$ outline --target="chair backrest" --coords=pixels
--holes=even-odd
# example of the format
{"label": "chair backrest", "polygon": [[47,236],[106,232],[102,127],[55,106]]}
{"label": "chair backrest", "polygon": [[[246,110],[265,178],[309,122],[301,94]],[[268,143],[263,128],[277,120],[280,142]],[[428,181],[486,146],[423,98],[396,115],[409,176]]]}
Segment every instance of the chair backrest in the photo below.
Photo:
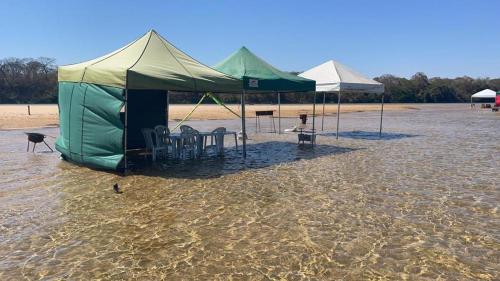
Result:
{"label": "chair backrest", "polygon": [[215,137],[216,146],[220,147],[218,148],[221,149],[224,145],[224,135],[226,131],[226,128],[222,127],[218,127],[212,131],[212,133]]}
{"label": "chair backrest", "polygon": [[186,130],[188,131],[181,132],[181,136],[183,140],[183,144],[184,146],[193,147],[196,145],[196,141],[199,136],[199,132],[196,130],[191,128],[191,130]]}
{"label": "chair backrest", "polygon": [[156,137],[156,143],[159,145],[165,145],[167,144],[166,140],[170,133],[169,129],[165,126],[161,125],[157,125],[154,129]]}
{"label": "chair backrest", "polygon": [[151,149],[154,147],[153,137],[152,136],[153,134],[156,135],[153,129],[147,128],[142,128],[141,131],[143,135],[145,141],[146,147],[146,148]]}
{"label": "chair backrest", "polygon": [[227,132],[226,131],[226,128],[224,127],[219,127],[215,129],[211,132],[214,134],[218,134]]}
{"label": "chair backrest", "polygon": [[180,127],[181,133],[196,131],[195,129],[187,125],[181,125]]}

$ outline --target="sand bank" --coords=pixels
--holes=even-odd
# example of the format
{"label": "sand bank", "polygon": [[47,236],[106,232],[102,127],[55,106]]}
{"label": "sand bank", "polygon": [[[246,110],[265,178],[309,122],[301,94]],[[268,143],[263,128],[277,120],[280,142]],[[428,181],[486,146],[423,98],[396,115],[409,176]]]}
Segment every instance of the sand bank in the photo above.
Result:
{"label": "sand bank", "polygon": [[[0,129],[9,129],[32,128],[58,126],[59,121],[58,116],[58,106],[53,104],[51,105],[30,105],[31,115],[28,115],[27,105],[0,105]],[[191,120],[199,120],[232,119],[236,117],[227,110],[220,106],[214,105],[201,105],[193,114]],[[301,113],[305,113],[312,114],[312,104],[296,104],[290,105],[281,105],[281,117],[296,117]],[[347,112],[376,111],[380,110],[380,104],[342,104],[340,113]],[[170,120],[179,120],[183,118],[193,109],[194,105],[170,105]],[[276,110],[276,117],[278,108],[277,105],[247,105],[246,109],[247,117],[254,117],[256,110]],[[402,110],[417,109],[416,105],[406,104],[386,104],[383,110]],[[337,111],[337,104],[329,104],[325,106],[325,115],[334,115]],[[232,110],[238,113],[240,112],[239,105],[228,105]],[[316,111],[319,116],[322,112],[322,105],[317,105]]]}

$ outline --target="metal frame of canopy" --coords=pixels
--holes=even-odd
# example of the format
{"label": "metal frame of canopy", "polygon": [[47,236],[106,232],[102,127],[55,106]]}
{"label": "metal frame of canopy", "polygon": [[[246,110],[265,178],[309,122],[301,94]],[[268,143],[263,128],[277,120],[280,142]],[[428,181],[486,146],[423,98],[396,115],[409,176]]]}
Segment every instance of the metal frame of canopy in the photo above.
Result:
{"label": "metal frame of canopy", "polygon": [[[246,130],[246,111],[245,107],[246,103],[246,97],[247,91],[243,90],[240,95],[241,114],[241,118],[242,142],[242,154],[243,158],[246,158],[247,154],[246,139],[247,135]],[[124,168],[126,172],[128,168],[127,154],[128,148],[128,97],[128,86],[127,84],[125,89],[124,112]],[[315,128],[316,106],[316,101],[317,93],[315,90],[314,92],[312,129],[314,133],[316,133]],[[169,90],[165,90],[165,94],[167,95],[166,114],[166,125],[168,129],[169,112],[170,102],[170,95]],[[280,119],[281,118],[280,111],[280,98],[281,92],[277,92],[278,96],[279,127],[279,131],[281,134],[281,130]]]}
{"label": "metal frame of canopy", "polygon": [[253,53],[244,46],[239,49],[214,66],[215,69],[226,74],[243,80],[243,87],[247,93],[273,93],[277,94],[278,104],[278,133],[281,134],[281,94],[288,92],[310,92],[315,90],[315,81],[288,73],[280,70],[271,65],[264,60]]}
{"label": "metal frame of canopy", "polygon": [[[278,106],[278,134],[281,134],[281,94],[287,93],[288,92],[277,91],[273,92],[277,94]],[[316,96],[317,92],[315,90],[314,92],[313,111],[313,131],[315,128],[315,116],[316,116],[315,112],[316,100]],[[260,92],[255,92],[258,93]],[[310,92],[312,92],[311,90]]]}
{"label": "metal frame of canopy", "polygon": [[[277,91],[273,92],[277,94],[278,106],[278,134],[281,134],[281,94],[287,93],[288,92]],[[313,130],[314,128],[315,109],[316,101],[316,96],[317,92],[315,90],[314,92],[313,111]],[[310,92],[312,92],[311,90]]]}
{"label": "metal frame of canopy", "polygon": [[[326,100],[326,93],[337,93],[337,114],[336,135],[336,139],[340,138],[339,137],[340,117],[340,105],[341,95],[342,91],[340,89],[339,91],[333,92],[322,92],[323,94],[323,101],[322,114],[321,131],[325,130],[324,129],[325,108]],[[384,102],[385,92],[384,92],[380,95],[382,95],[381,100],[380,121],[379,132],[379,137],[381,137],[382,133],[383,118]]]}
{"label": "metal frame of canopy", "polygon": [[383,111],[385,90],[383,84],[368,78],[344,65],[333,60],[330,60],[325,62],[299,74],[300,77],[316,80],[316,89],[323,93],[323,105],[322,130],[324,130],[324,123],[326,96],[326,93],[337,93],[337,119],[336,138],[339,139],[340,115],[340,102],[342,93],[346,92],[359,93],[369,93],[382,94],[381,105],[381,112],[379,132],[380,137],[382,133]]}
{"label": "metal frame of canopy", "polygon": [[[278,134],[281,134],[281,92],[277,92],[278,98]],[[315,91],[314,91],[313,110],[313,132],[315,129],[315,119],[316,113],[315,115],[316,101],[316,96],[317,92]]]}

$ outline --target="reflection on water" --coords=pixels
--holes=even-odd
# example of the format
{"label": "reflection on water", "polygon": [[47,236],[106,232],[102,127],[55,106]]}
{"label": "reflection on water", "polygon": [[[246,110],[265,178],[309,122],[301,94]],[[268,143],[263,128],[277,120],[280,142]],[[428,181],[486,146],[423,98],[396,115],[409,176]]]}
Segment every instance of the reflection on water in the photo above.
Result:
{"label": "reflection on water", "polygon": [[331,145],[318,144],[314,148],[310,145],[299,145],[295,142],[284,141],[269,141],[247,144],[247,159],[241,158],[241,147],[226,150],[224,157],[217,157],[213,154],[207,153],[202,159],[198,159],[178,161],[168,161],[161,163],[151,163],[149,159],[145,164],[144,160],[136,164],[131,174],[137,174],[149,176],[158,176],[168,178],[202,178],[219,177],[227,174],[238,173],[243,170],[248,169],[260,169],[307,159],[311,160],[315,158],[350,152],[357,149],[348,148]]}
{"label": "reflection on water", "polygon": [[[234,150],[229,150],[225,158],[152,165],[137,169],[128,177],[88,169],[60,161],[56,153],[26,153],[23,131],[0,131],[0,280],[37,279],[209,279],[393,279],[499,280],[500,265],[500,217],[498,211],[499,199],[500,115],[466,109],[464,105],[425,106],[419,111],[387,113],[384,121],[386,133],[404,136],[381,139],[343,136],[337,141],[334,134],[318,137],[318,148],[296,147],[296,135],[250,135],[248,159],[244,162]],[[343,114],[342,131],[355,136],[377,131],[377,113]],[[208,128],[222,126],[238,129],[237,121],[193,122],[193,127]],[[326,118],[327,128],[333,133],[336,120]],[[112,193],[113,183],[119,183],[124,194]],[[45,134],[56,135],[57,129],[44,129]],[[296,121],[282,120],[285,127]]]}

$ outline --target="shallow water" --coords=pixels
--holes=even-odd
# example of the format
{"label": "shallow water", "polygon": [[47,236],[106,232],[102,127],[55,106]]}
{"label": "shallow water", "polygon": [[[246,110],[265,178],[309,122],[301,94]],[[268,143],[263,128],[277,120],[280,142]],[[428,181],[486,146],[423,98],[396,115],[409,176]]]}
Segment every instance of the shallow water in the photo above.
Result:
{"label": "shallow water", "polygon": [[[355,113],[342,115],[340,140],[334,137],[335,117],[326,118],[327,132],[319,137],[317,148],[297,147],[295,135],[254,134],[253,119],[248,121],[250,135],[248,159],[244,162],[234,149],[229,149],[224,159],[206,159],[200,162],[187,161],[178,165],[161,164],[137,169],[127,177],[77,166],[59,160],[57,153],[26,153],[25,137],[21,131],[0,131],[0,280],[40,279],[46,280],[65,279],[199,279],[266,279],[425,280],[498,280],[500,268],[500,215],[498,209],[500,198],[500,115],[485,111],[471,111],[464,105],[432,105],[413,111],[385,113],[383,139],[377,137],[378,113]],[[211,121],[207,122],[191,122],[194,127],[207,129],[222,126],[238,129],[238,121]],[[112,193],[113,183],[119,183],[124,194]],[[56,136],[58,129],[40,129],[46,134]],[[283,129],[296,121],[284,119]]]}

